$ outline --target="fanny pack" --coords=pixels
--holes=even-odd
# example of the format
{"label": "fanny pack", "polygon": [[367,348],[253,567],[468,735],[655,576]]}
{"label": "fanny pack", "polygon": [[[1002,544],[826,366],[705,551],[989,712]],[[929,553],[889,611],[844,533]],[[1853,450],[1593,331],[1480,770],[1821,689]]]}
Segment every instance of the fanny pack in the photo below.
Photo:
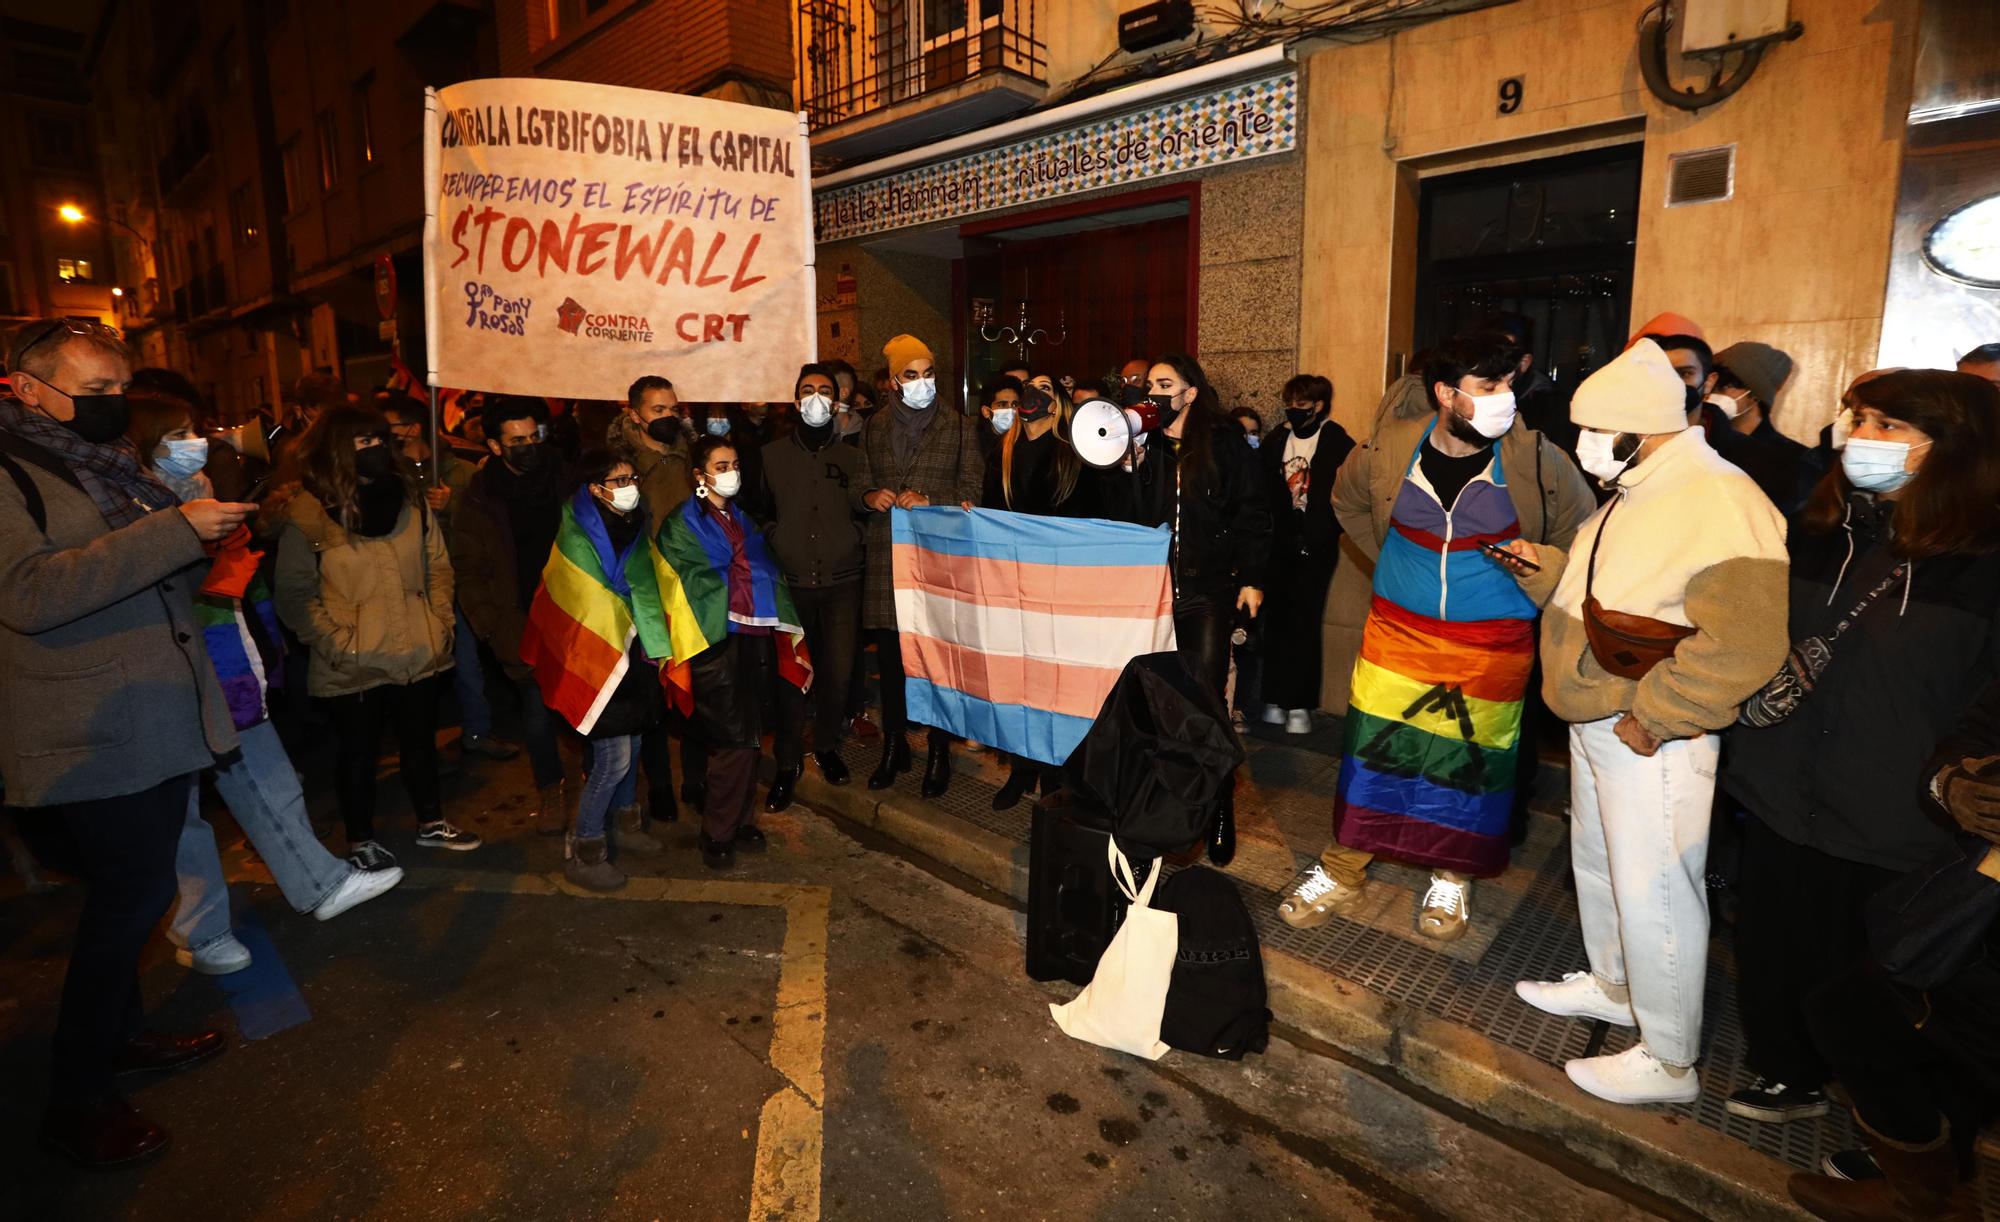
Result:
{"label": "fanny pack", "polygon": [[1653,667],[1673,656],[1679,643],[1697,633],[1695,628],[1603,607],[1594,596],[1594,574],[1597,555],[1606,524],[1619,501],[1614,498],[1601,521],[1592,544],[1587,576],[1583,618],[1587,641],[1593,657],[1604,670],[1617,677],[1632,680],[1642,679]]}

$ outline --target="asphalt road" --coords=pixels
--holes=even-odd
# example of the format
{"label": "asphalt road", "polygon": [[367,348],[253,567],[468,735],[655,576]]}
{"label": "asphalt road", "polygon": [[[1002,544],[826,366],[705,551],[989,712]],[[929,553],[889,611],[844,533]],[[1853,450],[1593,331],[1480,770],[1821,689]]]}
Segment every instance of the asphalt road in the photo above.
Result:
{"label": "asphalt road", "polygon": [[[517,764],[461,776],[453,815],[493,841],[473,854],[402,852],[413,876],[394,892],[329,924],[296,915],[239,850],[231,854],[239,919],[261,957],[256,987],[186,973],[157,942],[144,979],[163,1030],[217,1025],[232,1034],[225,1057],[134,1090],[133,1100],[175,1134],[169,1153],[142,1168],[85,1176],[40,1154],[32,1139],[46,1077],[46,1044],[76,895],[5,893],[0,909],[0,1217],[44,1219],[663,1219],[667,1220],[1194,1219],[1610,1218],[1638,1215],[1625,1203],[1340,1061],[1283,1041],[1238,1065],[1172,1053],[1156,1064],[1074,1042],[1057,1031],[1046,1006],[1072,990],[1029,982],[1019,969],[1019,913],[804,808],[766,819],[773,850],[723,877],[703,869],[684,821],[664,857],[628,860],[634,884],[612,898],[573,893],[557,882],[558,846],[526,834]],[[311,1017],[260,1039],[243,1038],[301,1002]],[[409,840],[393,815],[384,819],[392,848]]]}

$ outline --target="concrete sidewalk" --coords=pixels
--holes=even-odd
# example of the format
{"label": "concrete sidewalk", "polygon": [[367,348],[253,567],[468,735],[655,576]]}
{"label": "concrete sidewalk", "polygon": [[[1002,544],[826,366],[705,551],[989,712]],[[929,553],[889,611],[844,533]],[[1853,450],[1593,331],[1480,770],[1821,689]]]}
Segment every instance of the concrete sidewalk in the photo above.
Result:
{"label": "concrete sidewalk", "polygon": [[[1688,1106],[1632,1108],[1603,1103],[1575,1089],[1560,1069],[1566,1059],[1628,1047],[1635,1033],[1603,1024],[1555,1018],[1525,1005],[1512,992],[1520,978],[1551,979],[1586,966],[1567,866],[1567,773],[1545,761],[1528,825],[1505,876],[1473,887],[1473,929],[1457,943],[1441,946],[1415,936],[1412,913],[1429,877],[1421,870],[1378,863],[1371,877],[1371,897],[1361,914],[1303,933],[1277,918],[1275,906],[1331,839],[1330,807],[1340,739],[1337,720],[1319,716],[1312,734],[1295,737],[1259,724],[1244,736],[1251,755],[1238,791],[1239,851],[1227,872],[1238,884],[1263,941],[1272,1008],[1278,1020],[1504,1125],[1548,1141],[1627,1181],[1713,1218],[1799,1218],[1784,1188],[1792,1170],[1816,1167],[1822,1154],[1860,1144],[1843,1109],[1823,1120],[1770,1126],[1727,1115],[1723,1101],[1750,1076],[1742,1065],[1729,930],[1719,927],[1711,944],[1702,1099]],[[990,806],[1006,770],[991,752],[959,750],[951,792],[933,802],[918,794],[921,764],[889,790],[870,792],[864,782],[877,757],[874,744],[849,743],[843,755],[855,776],[845,787],[828,786],[811,766],[798,787],[799,798],[888,835],[1025,903],[1031,800],[1002,812]]]}

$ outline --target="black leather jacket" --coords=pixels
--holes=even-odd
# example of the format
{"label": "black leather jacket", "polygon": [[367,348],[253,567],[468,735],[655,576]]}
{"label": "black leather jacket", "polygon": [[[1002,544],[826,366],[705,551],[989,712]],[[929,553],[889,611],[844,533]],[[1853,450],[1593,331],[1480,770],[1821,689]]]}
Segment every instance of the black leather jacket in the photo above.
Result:
{"label": "black leather jacket", "polygon": [[1176,525],[1172,557],[1176,594],[1233,592],[1238,587],[1264,588],[1272,546],[1273,524],[1269,492],[1254,454],[1237,428],[1219,426],[1212,429],[1210,458],[1202,470],[1180,473],[1180,444],[1162,435],[1151,438],[1146,459],[1125,483],[1122,511],[1109,515],[1144,525]]}

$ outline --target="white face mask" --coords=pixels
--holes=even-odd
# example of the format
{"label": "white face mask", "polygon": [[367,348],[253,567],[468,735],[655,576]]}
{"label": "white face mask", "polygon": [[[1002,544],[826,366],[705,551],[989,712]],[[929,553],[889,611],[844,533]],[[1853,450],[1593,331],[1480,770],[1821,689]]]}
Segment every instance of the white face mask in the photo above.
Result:
{"label": "white face mask", "polygon": [[832,405],[828,396],[818,392],[805,395],[799,402],[800,420],[807,426],[817,428],[825,425],[832,419]]}
{"label": "white face mask", "polygon": [[639,505],[641,497],[640,490],[635,486],[617,487],[611,491],[610,504],[621,513],[629,513]]}
{"label": "white face mask", "polygon": [[729,470],[714,475],[710,486],[715,494],[725,499],[733,498],[740,492],[742,476],[739,470]]}
{"label": "white face mask", "polygon": [[1842,469],[1850,483],[1859,489],[1873,493],[1894,492],[1908,484],[1915,472],[1907,469],[1908,455],[1915,449],[1921,449],[1930,445],[1928,441],[1914,447],[1909,443],[1855,438],[1848,438],[1841,452]]}
{"label": "white face mask", "polygon": [[1481,435],[1490,439],[1496,439],[1506,434],[1511,428],[1516,416],[1516,401],[1514,393],[1510,389],[1483,396],[1473,395],[1461,390],[1457,393],[1472,405],[1471,425]]}
{"label": "white face mask", "polygon": [[164,441],[155,456],[155,465],[162,470],[183,478],[191,477],[203,469],[207,460],[209,443],[206,438],[176,439]]}
{"label": "white face mask", "polygon": [[991,417],[991,425],[996,433],[1003,434],[1010,430],[1014,425],[1016,416],[1016,408],[995,408]]}
{"label": "white face mask", "polygon": [[1734,420],[1743,412],[1744,400],[1720,393],[1713,393],[1705,397],[1704,403],[1715,408],[1727,419]]}
{"label": "white face mask", "polygon": [[1619,434],[1584,429],[1579,432],[1576,451],[1579,464],[1583,470],[1607,486],[1614,485],[1631,461],[1630,457],[1620,461],[1614,453]]}
{"label": "white face mask", "polygon": [[932,405],[936,397],[936,382],[934,377],[928,376],[901,384],[901,397],[906,406],[916,409],[925,409]]}

